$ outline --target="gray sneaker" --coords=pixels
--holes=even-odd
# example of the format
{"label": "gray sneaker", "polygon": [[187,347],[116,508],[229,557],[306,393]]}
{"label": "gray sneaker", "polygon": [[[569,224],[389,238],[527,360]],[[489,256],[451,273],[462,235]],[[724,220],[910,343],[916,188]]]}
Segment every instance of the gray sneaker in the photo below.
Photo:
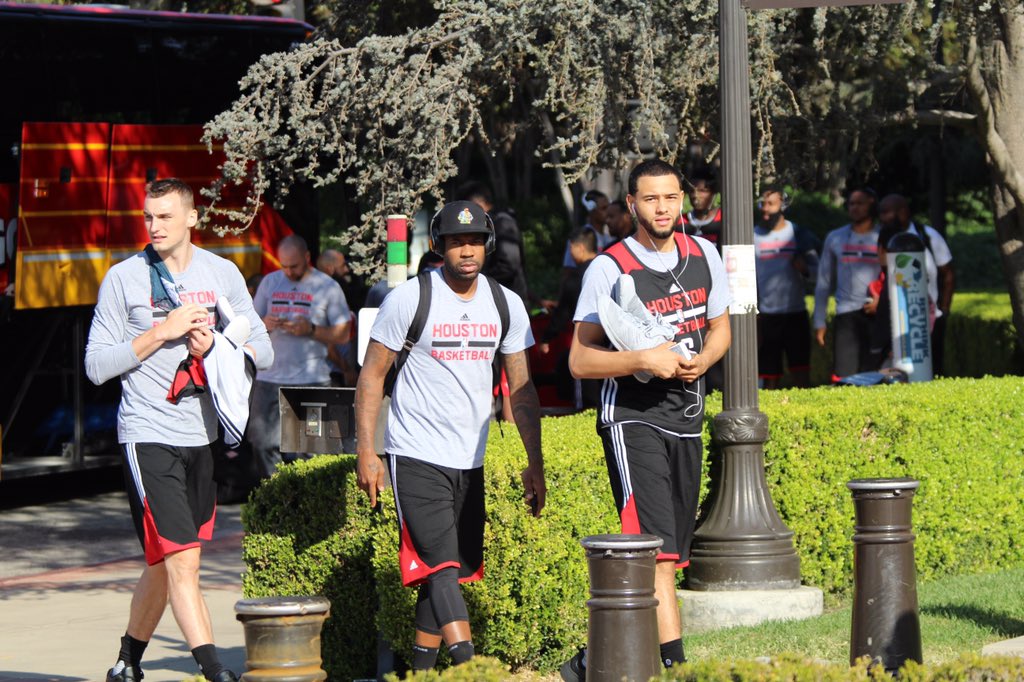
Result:
{"label": "gray sneaker", "polygon": [[[676,338],[676,327],[664,321],[661,315],[650,312],[636,294],[636,288],[630,275],[625,274],[618,278],[617,303],[608,296],[602,296],[597,302],[597,313],[600,318],[604,333],[615,347],[621,350],[644,350],[661,345]],[[685,358],[690,358],[690,351],[680,342],[673,346],[672,350]],[[634,372],[633,376],[641,383],[646,384],[654,376],[647,372]]]}
{"label": "gray sneaker", "polygon": [[633,315],[639,319],[647,319],[653,316],[636,294],[635,281],[630,274],[622,274],[618,277],[617,284],[614,288],[614,299],[624,311]]}
{"label": "gray sneaker", "polygon": [[[674,339],[674,330],[670,325],[658,324],[652,315],[649,319],[641,320],[625,311],[610,296],[603,296],[598,299],[598,314],[606,335],[614,346],[619,350],[644,350],[657,347]],[[637,380],[646,383],[652,378],[652,374],[645,371],[633,373]]]}

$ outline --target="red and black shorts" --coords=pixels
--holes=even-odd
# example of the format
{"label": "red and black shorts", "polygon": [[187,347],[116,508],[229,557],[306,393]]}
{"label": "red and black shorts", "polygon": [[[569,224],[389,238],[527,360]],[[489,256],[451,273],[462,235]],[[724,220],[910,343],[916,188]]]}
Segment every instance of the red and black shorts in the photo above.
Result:
{"label": "red and black shorts", "polygon": [[201,541],[211,540],[216,510],[216,484],[213,479],[213,446],[183,447],[152,443],[121,443],[124,460],[124,476],[133,519],[148,565],[160,564],[167,554],[199,546]]}
{"label": "red and black shorts", "polygon": [[695,528],[700,483],[703,446],[700,437],[679,437],[642,423],[614,424],[600,431],[612,490],[621,519],[622,533],[656,535],[664,540],[657,561],[675,560],[677,569],[689,565],[689,554]]}
{"label": "red and black shorts", "polygon": [[444,467],[408,457],[389,455],[390,475],[396,503],[400,535],[399,558],[403,586],[413,586],[425,582],[429,575],[447,567],[458,568],[460,583],[476,581],[483,577],[483,538],[485,514],[483,467],[466,470]]}
{"label": "red and black shorts", "polygon": [[783,355],[790,372],[807,371],[810,365],[811,335],[808,313],[804,311],[776,314],[762,313],[757,316],[758,336],[758,373],[761,379],[779,379],[784,375]]}

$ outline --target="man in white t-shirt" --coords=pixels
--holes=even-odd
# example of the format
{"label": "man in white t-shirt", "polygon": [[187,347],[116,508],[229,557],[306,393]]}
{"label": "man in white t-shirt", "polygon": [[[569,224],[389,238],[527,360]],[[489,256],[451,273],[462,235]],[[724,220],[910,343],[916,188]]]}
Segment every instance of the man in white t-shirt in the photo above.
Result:
{"label": "man in white t-shirt", "polygon": [[[588,265],[574,318],[576,325],[570,353],[570,368],[575,378],[603,379],[597,423],[623,533],[656,535],[664,541],[656,558],[655,577],[660,658],[666,667],[685,661],[675,586],[677,569],[687,567],[696,518],[703,450],[701,442],[705,392],[704,374],[726,353],[732,338],[728,312],[730,297],[725,268],[715,246],[703,238],[674,231],[682,212],[682,175],[671,165],[656,158],[638,163],[629,176],[627,202],[637,226],[635,234],[605,250]],[[669,336],[638,347],[615,350],[608,344],[615,339],[614,327],[602,320],[601,305],[614,295],[623,303],[631,297]],[[560,673],[567,682],[586,680],[587,652],[583,649],[561,667]],[[622,288],[631,280],[633,293],[627,297]]]}
{"label": "man in white t-shirt", "polygon": [[[509,383],[512,411],[529,460],[522,474],[525,499],[537,516],[543,507],[546,491],[540,433],[539,400],[529,375],[526,351],[534,342],[523,300],[504,286],[495,289],[481,272],[486,253],[494,247],[494,228],[490,218],[476,202],[458,201],[445,205],[432,219],[430,229],[431,249],[444,256],[444,267],[430,273],[430,308],[423,331],[396,374],[384,442],[400,530],[399,562],[404,586],[419,586],[412,665],[415,670],[433,668],[442,639],[456,665],[474,656],[468,613],[458,584],[483,578],[484,491],[483,464],[492,404],[493,358],[500,352]],[[384,394],[385,377],[403,348],[418,306],[421,282],[416,277],[395,288],[384,301],[371,331],[355,398],[357,429],[358,481],[373,506],[388,477],[374,447],[374,430]],[[504,330],[494,297],[495,290],[506,299],[509,329]]]}
{"label": "man in white t-shirt", "polygon": [[258,287],[253,304],[269,332],[274,351],[274,361],[271,367],[257,375],[253,393],[252,414],[247,433],[261,476],[269,477],[283,459],[280,450],[280,432],[279,389],[283,386],[329,386],[331,381],[327,355],[329,346],[345,343],[348,339],[351,314],[340,285],[329,276],[312,267],[309,251],[304,239],[297,235],[290,235],[281,240],[277,254],[282,269],[266,275]]}
{"label": "man in white t-shirt", "polygon": [[946,242],[940,233],[929,225],[919,226],[912,221],[909,204],[906,198],[898,194],[890,194],[882,199],[879,205],[879,220],[883,227],[890,227],[916,234],[925,245],[926,270],[928,281],[929,296],[936,309],[936,317],[931,336],[933,373],[937,375],[943,374],[945,325],[949,314],[955,286],[955,278],[952,262],[952,254]]}

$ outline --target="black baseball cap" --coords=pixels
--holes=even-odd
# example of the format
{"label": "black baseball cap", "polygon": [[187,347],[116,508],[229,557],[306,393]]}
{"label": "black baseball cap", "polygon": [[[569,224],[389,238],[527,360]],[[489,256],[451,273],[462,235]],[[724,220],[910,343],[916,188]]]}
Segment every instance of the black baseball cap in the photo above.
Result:
{"label": "black baseball cap", "polygon": [[434,217],[432,221],[431,232],[438,237],[449,235],[473,233],[491,234],[493,230],[490,219],[482,208],[474,202],[468,201],[454,201],[445,205]]}

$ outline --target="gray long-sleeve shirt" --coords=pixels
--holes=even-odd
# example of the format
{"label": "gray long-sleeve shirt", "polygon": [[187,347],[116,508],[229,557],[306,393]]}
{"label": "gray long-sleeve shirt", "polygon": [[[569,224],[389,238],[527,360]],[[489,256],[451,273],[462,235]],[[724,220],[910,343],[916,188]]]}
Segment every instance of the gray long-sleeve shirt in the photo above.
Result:
{"label": "gray long-sleeve shirt", "polygon": [[856,233],[849,224],[828,233],[821,254],[815,291],[815,308],[813,318],[813,328],[825,328],[828,298],[834,291],[837,314],[845,314],[862,308],[865,302],[868,285],[879,276],[880,268],[877,253],[877,242],[880,228],[876,225],[867,233]]}
{"label": "gray long-sleeve shirt", "polygon": [[[167,343],[141,362],[130,345],[133,339],[166,319],[167,313],[152,306],[149,267],[144,254],[140,253],[110,268],[101,286],[86,349],[85,361],[87,377],[97,385],[119,375],[122,379],[122,397],[118,412],[118,438],[120,443],[145,442],[187,446],[200,446],[216,441],[218,420],[208,392],[182,398],[176,405],[166,398],[179,364],[188,355],[186,337]],[[257,369],[266,369],[273,361],[273,350],[265,327],[254,309],[242,276],[234,263],[194,246],[191,264],[184,272],[172,274],[181,303],[198,303],[208,308],[210,327],[216,324],[216,300],[225,295],[235,312],[248,318],[252,329],[247,343],[253,350]]]}

